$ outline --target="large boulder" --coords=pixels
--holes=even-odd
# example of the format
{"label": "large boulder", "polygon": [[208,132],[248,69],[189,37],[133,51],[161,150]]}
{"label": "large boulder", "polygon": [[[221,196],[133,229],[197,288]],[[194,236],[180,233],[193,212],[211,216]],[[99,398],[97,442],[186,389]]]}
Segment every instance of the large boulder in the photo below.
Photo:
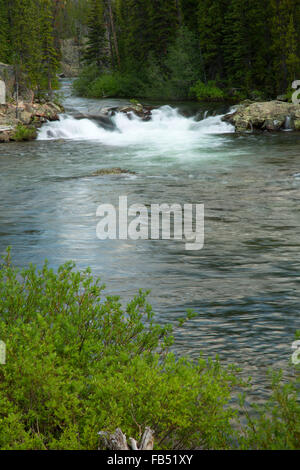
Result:
{"label": "large boulder", "polygon": [[234,125],[237,132],[247,132],[255,130],[259,130],[278,131],[285,128],[287,122],[289,122],[292,129],[298,130],[300,117],[300,105],[297,105],[276,100],[276,101],[261,102],[253,103],[249,102],[237,106],[234,112],[224,116],[222,120],[229,122]]}

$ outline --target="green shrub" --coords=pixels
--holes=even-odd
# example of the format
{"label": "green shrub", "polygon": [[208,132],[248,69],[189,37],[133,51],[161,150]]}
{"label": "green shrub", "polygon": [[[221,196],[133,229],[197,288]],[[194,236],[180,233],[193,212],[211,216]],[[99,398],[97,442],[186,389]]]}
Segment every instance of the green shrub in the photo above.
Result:
{"label": "green shrub", "polygon": [[111,97],[128,98],[131,96],[136,96],[140,97],[144,95],[143,90],[143,83],[139,78],[134,75],[128,74],[121,74],[116,72],[110,73],[106,73],[99,75],[99,70],[93,66],[89,66],[82,70],[79,78],[74,81],[73,88],[76,95],[101,99],[105,97]]}
{"label": "green shrub", "polygon": [[21,124],[18,124],[14,133],[11,139],[18,142],[23,141],[30,141],[35,139],[37,135],[37,132],[35,127],[31,126],[25,126]]}
{"label": "green shrub", "polygon": [[0,270],[0,339],[6,343],[7,356],[5,365],[0,365],[0,449],[96,449],[100,446],[98,431],[114,431],[119,426],[126,435],[138,439],[145,426],[150,426],[155,432],[155,445],[157,449],[227,449],[232,448],[255,449],[299,449],[299,404],[297,400],[295,383],[283,384],[278,374],[272,382],[273,395],[265,405],[255,409],[255,416],[243,409],[242,424],[238,424],[237,410],[232,409],[233,392],[241,385],[236,368],[222,367],[218,361],[199,359],[196,363],[184,358],[177,358],[168,351],[173,342],[172,327],[155,324],[153,311],[147,303],[147,293],[141,292],[123,309],[117,297],[105,297],[100,280],[93,278],[89,269],[78,273],[73,263],[66,263],[55,272],[45,263],[40,271],[31,265],[20,272],[11,263],[9,249]]}
{"label": "green shrub", "polygon": [[81,71],[80,75],[73,83],[73,89],[76,95],[87,97],[88,95],[88,91],[91,84],[99,75],[99,71],[97,67],[94,65],[89,65],[91,66],[84,67]]}
{"label": "green shrub", "polygon": [[215,82],[214,81],[210,81],[206,84],[201,81],[198,81],[194,86],[190,88],[190,96],[195,97],[200,101],[221,101],[225,99],[225,95],[223,91],[218,87],[217,87]]}
{"label": "green shrub", "polygon": [[55,274],[46,263],[39,272],[32,266],[20,272],[11,265],[9,253],[0,271],[0,338],[6,343],[8,364],[0,366],[0,449],[98,449],[98,432],[103,430],[114,431],[118,426],[127,434],[138,439],[140,430],[148,425],[156,431],[155,441],[158,448],[192,448],[199,445],[208,448],[228,448],[231,431],[230,420],[235,414],[227,405],[233,388],[237,382],[236,373],[230,368],[222,368],[218,362],[199,360],[196,364],[186,359],[177,359],[167,350],[172,343],[172,331],[170,327],[162,327],[154,323],[152,310],[146,301],[146,294],[141,292],[123,310],[117,297],[103,297],[103,286],[91,276],[90,271],[76,272],[72,263],[64,264]]}
{"label": "green shrub", "polygon": [[299,450],[300,446],[300,416],[299,387],[295,379],[287,383],[282,380],[282,371],[274,372],[270,371],[271,381],[271,397],[267,402],[261,405],[253,405],[251,415],[244,407],[247,423],[243,428],[239,437],[240,448],[248,449],[267,450],[290,449]]}
{"label": "green shrub", "polygon": [[121,92],[121,86],[120,77],[116,74],[105,74],[107,75],[102,75],[93,81],[90,85],[87,94],[88,97],[96,98],[115,97],[120,96]]}

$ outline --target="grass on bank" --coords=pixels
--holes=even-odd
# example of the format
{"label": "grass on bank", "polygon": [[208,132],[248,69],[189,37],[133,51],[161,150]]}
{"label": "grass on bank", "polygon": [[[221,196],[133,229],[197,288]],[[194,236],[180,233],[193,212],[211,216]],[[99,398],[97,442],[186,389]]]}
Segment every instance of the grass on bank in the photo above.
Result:
{"label": "grass on bank", "polygon": [[177,358],[169,351],[173,341],[173,327],[157,325],[152,309],[147,303],[147,294],[141,292],[123,309],[117,297],[105,296],[103,284],[93,277],[90,270],[79,272],[72,263],[66,263],[55,272],[45,263],[40,271],[32,265],[21,271],[13,267],[9,249],[0,268],[0,337],[7,345],[7,364],[0,366],[0,449],[97,449],[99,445],[98,431],[113,431],[119,426],[126,435],[138,439],[145,426],[150,426],[155,432],[155,448],[160,449],[228,449],[235,448],[268,449],[299,449],[300,433],[300,407],[297,398],[296,382],[282,385],[281,376],[273,377],[271,400],[255,412],[254,418],[241,408],[243,424],[238,425],[239,413],[232,406],[232,397],[242,385],[237,368],[222,366],[218,360],[203,360],[193,361],[183,357]]}

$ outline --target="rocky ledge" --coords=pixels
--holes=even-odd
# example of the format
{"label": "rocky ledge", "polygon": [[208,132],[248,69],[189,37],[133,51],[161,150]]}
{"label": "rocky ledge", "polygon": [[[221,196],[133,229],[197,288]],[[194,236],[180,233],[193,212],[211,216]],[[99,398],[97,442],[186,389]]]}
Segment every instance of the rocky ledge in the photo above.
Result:
{"label": "rocky ledge", "polygon": [[54,121],[59,120],[59,114],[64,111],[62,106],[49,102],[44,104],[40,103],[29,103],[19,102],[18,105],[11,103],[0,105],[0,142],[31,140],[35,140],[37,133],[37,129],[44,123],[48,121]]}
{"label": "rocky ledge", "polygon": [[222,119],[225,121],[230,123],[235,126],[236,132],[270,131],[288,130],[295,130],[300,131],[300,105],[297,105],[280,101],[270,101],[268,102],[246,102],[237,106],[234,112],[226,115]]}
{"label": "rocky ledge", "polygon": [[151,120],[152,114],[152,110],[157,109],[157,106],[147,106],[140,103],[135,103],[137,104],[132,104],[127,106],[111,107],[103,108],[101,111],[102,115],[110,117],[114,116],[117,113],[122,113],[126,115],[130,120],[134,116],[140,117],[139,118],[144,121],[148,121]]}
{"label": "rocky ledge", "polygon": [[128,119],[132,119],[135,115],[143,121],[150,121],[152,116],[152,110],[158,108],[153,106],[146,106],[138,103],[133,105],[114,107],[108,107],[102,108],[98,114],[92,113],[79,113],[73,114],[73,118],[78,120],[85,119],[89,119],[95,121],[102,127],[108,130],[113,130],[116,128],[115,123],[111,118],[118,113],[122,113],[126,115]]}

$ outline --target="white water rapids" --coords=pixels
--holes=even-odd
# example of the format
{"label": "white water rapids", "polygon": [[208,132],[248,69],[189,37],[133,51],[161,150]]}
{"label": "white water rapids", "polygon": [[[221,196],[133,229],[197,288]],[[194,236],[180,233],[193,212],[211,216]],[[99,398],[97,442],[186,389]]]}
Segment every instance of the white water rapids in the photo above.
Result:
{"label": "white water rapids", "polygon": [[118,113],[111,118],[115,125],[115,131],[107,130],[103,128],[97,123],[88,119],[77,120],[69,115],[61,115],[60,121],[47,123],[39,130],[38,140],[56,140],[60,139],[73,140],[93,140],[106,145],[112,146],[129,147],[127,146],[157,147],[161,149],[172,148],[183,151],[199,148],[207,146],[209,139],[209,147],[213,146],[218,146],[222,144],[222,139],[214,139],[212,135],[230,133],[234,132],[233,126],[221,120],[222,116],[207,117],[198,122],[194,117],[186,117],[180,114],[178,110],[168,106],[164,106],[160,108],[153,110],[151,120],[146,122],[132,114],[130,120],[124,113]]}

